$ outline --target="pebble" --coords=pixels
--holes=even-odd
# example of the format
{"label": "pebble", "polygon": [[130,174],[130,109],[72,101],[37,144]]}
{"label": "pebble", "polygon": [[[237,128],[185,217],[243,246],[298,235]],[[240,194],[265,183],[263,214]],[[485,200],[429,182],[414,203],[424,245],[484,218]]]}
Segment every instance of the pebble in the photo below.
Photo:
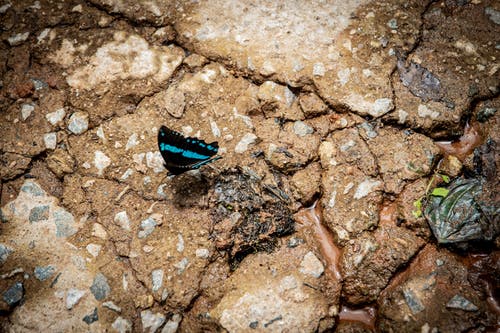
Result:
{"label": "pebble", "polygon": [[134,169],[128,168],[121,177],[120,180],[124,181],[125,180],[132,175],[134,171],[132,170]]}
{"label": "pebble", "polygon": [[102,305],[107,308],[118,313],[121,313],[122,309],[113,302],[111,301],[105,301],[107,302],[103,302]]}
{"label": "pebble", "polygon": [[157,222],[151,217],[148,217],[148,218],[142,221],[141,220],[140,228],[143,230],[139,230],[138,235],[139,238],[144,238],[148,236],[153,232],[155,227],[157,226]]}
{"label": "pebble", "polygon": [[21,190],[22,191],[26,193],[30,194],[34,196],[45,196],[46,194],[40,186],[36,183],[32,181],[28,180],[22,185]]}
{"label": "pebble", "polygon": [[182,318],[179,314],[174,314],[171,319],[167,322],[163,328],[162,327],[161,333],[176,333],[179,326],[179,324]]}
{"label": "pebble", "polygon": [[101,245],[91,243],[86,246],[87,251],[94,257],[97,257],[99,254],[102,247]]}
{"label": "pebble", "polygon": [[73,288],[68,290],[66,298],[66,307],[69,311],[70,310],[76,305],[85,294],[84,290],[73,289]]}
{"label": "pebble", "polygon": [[178,234],[178,241],[176,247],[177,252],[182,253],[184,250],[184,240],[182,236],[182,234]]}
{"label": "pebble", "polygon": [[248,150],[248,146],[251,144],[255,143],[257,137],[255,134],[251,133],[246,133],[238,143],[235,147],[235,152],[238,153],[242,153]]}
{"label": "pebble", "polygon": [[107,233],[103,226],[102,225],[98,223],[94,223],[92,231],[92,236],[94,236],[103,239],[107,239]]}
{"label": "pebble", "polygon": [[199,248],[201,249],[196,249],[195,253],[196,257],[204,259],[207,259],[209,256],[209,250],[204,248]]}
{"label": "pebble", "polygon": [[326,71],[325,67],[323,63],[315,63],[313,66],[313,76],[320,76],[320,77],[324,76]]}
{"label": "pebble", "polygon": [[406,303],[410,309],[413,314],[416,314],[424,310],[425,308],[421,301],[420,300],[411,289],[405,289],[404,288],[403,293]]}
{"label": "pebble", "polygon": [[313,128],[302,121],[295,121],[293,127],[294,132],[297,136],[302,137],[303,137],[314,132]]}
{"label": "pebble", "polygon": [[52,132],[44,135],[44,140],[45,146],[47,149],[51,149],[53,150],[56,148],[57,144],[57,134],[56,132]]}
{"label": "pebble", "polygon": [[127,211],[123,211],[119,212],[115,215],[114,220],[115,224],[119,225],[121,228],[127,231],[130,231],[130,221],[126,212]]}
{"label": "pebble", "polygon": [[28,220],[32,223],[41,221],[46,220],[48,220],[49,216],[49,207],[48,205],[45,205],[41,206],[36,206],[31,209],[30,212]]}
{"label": "pebble", "polygon": [[304,256],[304,257],[300,265],[299,271],[304,274],[312,276],[316,278],[320,277],[324,271],[324,267],[320,260],[310,251]]}
{"label": "pebble", "polygon": [[182,260],[177,263],[176,262],[173,266],[178,269],[178,273],[180,274],[181,273],[185,270],[189,263],[189,260],[187,258],[183,258]]}
{"label": "pebble", "polygon": [[13,251],[12,249],[3,244],[0,244],[0,264],[4,264],[8,257]]}
{"label": "pebble", "polygon": [[56,237],[69,237],[75,234],[78,230],[74,227],[75,223],[73,215],[68,212],[62,208],[58,208],[57,210],[53,212],[54,221],[56,226]]}
{"label": "pebble", "polygon": [[108,167],[111,163],[111,161],[109,157],[105,155],[102,151],[97,150],[96,152],[95,150],[94,164],[95,166],[98,170],[98,175],[102,177],[104,169]]}
{"label": "pebble", "polygon": [[21,115],[24,122],[32,113],[35,109],[34,105],[30,104],[23,104],[21,107]]}
{"label": "pebble", "polygon": [[359,184],[354,195],[354,199],[360,199],[366,196],[370,193],[377,189],[377,187],[381,186],[383,182],[373,179],[366,179],[361,183]]}
{"label": "pebble", "polygon": [[447,308],[459,309],[465,311],[477,311],[478,307],[464,297],[458,294],[457,294],[451,298],[449,302],[446,305]]}
{"label": "pebble", "polygon": [[375,101],[372,108],[368,112],[371,116],[375,117],[379,117],[383,115],[392,110],[394,106],[391,98],[380,98]]}
{"label": "pebble", "polygon": [[30,33],[28,32],[24,32],[26,33],[19,33],[12,36],[8,38],[8,42],[10,45],[11,46],[16,46],[21,44],[28,39]]}
{"label": "pebble", "polygon": [[55,272],[56,271],[55,267],[54,267],[50,265],[46,266],[36,266],[34,270],[34,277],[41,281],[44,281],[51,277]]}
{"label": "pebble", "polygon": [[69,119],[68,130],[77,135],[81,134],[87,131],[88,130],[89,122],[89,117],[87,113],[78,111],[72,114]]}
{"label": "pebble", "polygon": [[131,321],[128,320],[121,317],[119,317],[113,322],[112,327],[119,333],[128,333],[132,332],[132,325]]}
{"label": "pebble", "polygon": [[96,307],[91,314],[86,315],[82,320],[86,323],[90,325],[92,323],[96,321],[98,321],[98,314],[97,307]]}
{"label": "pebble", "polygon": [[138,137],[137,133],[133,133],[129,138],[126,144],[125,149],[126,151],[134,147],[138,144]]}
{"label": "pebble", "polygon": [[96,300],[102,300],[106,298],[109,294],[111,290],[106,277],[101,273],[98,273],[95,277],[93,281],[93,283],[90,289]]}
{"label": "pebble", "polygon": [[165,316],[161,313],[156,313],[156,314],[149,310],[143,310],[141,313],[141,319],[144,332],[145,330],[149,328],[148,332],[154,333],[165,321]]}
{"label": "pebble", "polygon": [[63,120],[66,115],[65,109],[63,108],[61,108],[53,112],[46,114],[46,119],[53,125],[55,125]]}
{"label": "pebble", "polygon": [[20,303],[24,296],[24,287],[22,283],[20,282],[16,282],[4,292],[2,296],[4,301],[11,307],[13,307]]}
{"label": "pebble", "polygon": [[164,164],[164,160],[159,151],[154,151],[156,152],[147,152],[145,156],[146,156],[146,165],[148,168],[152,168],[155,173],[158,173],[166,171],[165,170]]}
{"label": "pebble", "polygon": [[163,279],[164,273],[163,269],[152,270],[152,290],[153,292],[157,292],[162,287],[163,283]]}

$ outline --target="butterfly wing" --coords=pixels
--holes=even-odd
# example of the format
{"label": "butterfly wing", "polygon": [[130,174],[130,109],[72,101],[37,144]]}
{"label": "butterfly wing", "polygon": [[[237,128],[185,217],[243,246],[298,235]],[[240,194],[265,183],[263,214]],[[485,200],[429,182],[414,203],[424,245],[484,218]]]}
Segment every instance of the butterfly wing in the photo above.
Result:
{"label": "butterfly wing", "polygon": [[160,152],[165,162],[165,166],[170,172],[170,173],[175,175],[197,168],[221,158],[222,157],[218,156],[210,158],[218,152],[218,142],[206,143],[205,141],[195,138],[189,137],[185,137],[180,133],[170,129],[163,125],[158,132],[158,143]]}

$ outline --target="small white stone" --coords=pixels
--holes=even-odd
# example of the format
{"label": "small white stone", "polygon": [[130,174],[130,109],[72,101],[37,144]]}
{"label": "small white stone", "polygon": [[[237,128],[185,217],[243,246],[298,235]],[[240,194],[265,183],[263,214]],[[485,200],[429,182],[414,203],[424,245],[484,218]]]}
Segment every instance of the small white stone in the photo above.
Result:
{"label": "small white stone", "polygon": [[375,101],[372,108],[370,109],[368,113],[372,116],[374,117],[378,117],[383,115],[392,110],[393,106],[394,106],[391,98],[380,98]]}
{"label": "small white stone", "polygon": [[196,249],[195,253],[196,257],[204,259],[207,259],[209,256],[209,250],[205,248],[199,248],[201,249]]}
{"label": "small white stone", "polygon": [[320,76],[320,77],[324,76],[326,71],[325,67],[323,63],[315,63],[313,66],[313,76]]}
{"label": "small white stone", "polygon": [[418,107],[418,115],[423,118],[429,117],[427,118],[436,119],[438,116],[439,118],[440,113],[436,111],[434,111],[430,109],[425,105],[420,104]]}
{"label": "small white stone", "polygon": [[107,239],[107,235],[108,236],[106,231],[102,225],[98,223],[94,223],[93,226],[92,232],[92,236],[94,236],[103,239]]}
{"label": "small white stone", "polygon": [[212,132],[212,133],[214,136],[215,137],[220,137],[221,135],[221,133],[215,121],[211,118],[210,119],[210,124]]}
{"label": "small white stone", "polygon": [[303,137],[314,132],[313,128],[302,121],[295,121],[293,126],[294,132],[294,133],[300,137]]}
{"label": "small white stone", "polygon": [[43,30],[42,31],[37,37],[37,39],[38,43],[39,43],[47,37],[50,31],[50,28],[47,28]]}
{"label": "small white stone", "polygon": [[165,317],[164,315],[160,313],[156,313],[156,314],[149,310],[145,310],[141,312],[141,318],[142,324],[144,331],[148,331],[152,333],[156,332],[156,331],[165,321]]}
{"label": "small white stone", "polygon": [[238,143],[235,148],[235,152],[238,153],[242,153],[248,150],[248,145],[252,144],[256,141],[257,137],[255,134],[251,133],[246,133]]}
{"label": "small white stone", "polygon": [[21,44],[28,39],[30,33],[28,32],[24,32],[26,33],[19,33],[12,36],[8,38],[8,42],[10,45],[11,46],[16,46]]}
{"label": "small white stone", "polygon": [[64,119],[66,113],[64,108],[61,108],[53,112],[46,114],[46,119],[53,125],[55,125]]}
{"label": "small white stone", "polygon": [[7,4],[0,6],[0,14],[4,14],[11,6],[10,2],[9,4],[8,2]]}
{"label": "small white stone", "polygon": [[96,134],[105,144],[107,140],[104,134],[104,132],[101,124],[97,129],[96,132]]}
{"label": "small white stone", "polygon": [[128,320],[121,317],[119,317],[113,322],[112,327],[119,333],[128,333],[132,332],[132,325],[131,321]]}
{"label": "small white stone", "polygon": [[75,12],[82,13],[83,9],[82,5],[80,4],[75,6],[70,10],[73,12]]}
{"label": "small white stone", "polygon": [[99,254],[102,247],[101,245],[91,243],[86,246],[87,251],[94,257],[97,257]]}
{"label": "small white stone", "polygon": [[126,212],[127,211],[122,211],[118,213],[117,213],[114,218],[114,222],[118,225],[123,229],[127,231],[130,231],[130,221]]}
{"label": "small white stone", "polygon": [[153,169],[153,172],[158,173],[164,172],[165,170],[164,164],[164,160],[159,151],[154,151],[156,152],[147,152],[145,156],[146,158],[146,166]]}
{"label": "small white stone", "polygon": [[69,289],[67,293],[66,302],[66,308],[69,310],[71,310],[80,300],[85,294],[85,291],[83,290],[73,289]]}
{"label": "small white stone", "polygon": [[177,332],[179,324],[182,318],[179,314],[174,314],[170,320],[166,323],[162,329],[161,333],[173,333]]}
{"label": "small white stone", "polygon": [[359,184],[356,190],[354,195],[354,199],[360,199],[366,196],[370,193],[377,189],[378,187],[382,185],[381,181],[373,179],[365,179],[364,181]]}
{"label": "small white stone", "polygon": [[95,166],[98,170],[98,176],[102,176],[104,169],[108,167],[111,163],[111,162],[110,158],[106,156],[103,152],[98,150],[99,151],[95,151],[94,164]]}
{"label": "small white stone", "polygon": [[133,133],[129,138],[125,147],[125,150],[128,150],[133,147],[137,145],[138,143],[138,137],[137,133]]}
{"label": "small white stone", "polygon": [[88,130],[89,121],[89,117],[87,113],[78,111],[78,112],[73,113],[70,117],[68,126],[68,130],[73,133],[78,135],[83,133]]}
{"label": "small white stone", "polygon": [[163,284],[163,279],[164,273],[163,269],[152,270],[152,291],[155,292],[159,291]]}
{"label": "small white stone", "polygon": [[45,147],[48,149],[55,149],[57,144],[57,135],[55,132],[51,132],[44,135],[44,139]]}
{"label": "small white stone", "polygon": [[134,169],[128,168],[120,178],[120,180],[124,181],[125,180],[131,175],[132,175],[134,171],[132,170]]}
{"label": "small white stone", "polygon": [[111,301],[107,301],[102,303],[103,306],[118,313],[119,313],[123,310],[121,308]]}
{"label": "small white stone", "polygon": [[324,267],[320,260],[310,251],[304,256],[304,257],[300,265],[299,271],[304,274],[312,276],[316,278],[319,278],[324,271]]}
{"label": "small white stone", "polygon": [[184,250],[184,240],[182,236],[182,234],[178,234],[178,241],[176,247],[177,252],[182,253]]}
{"label": "small white stone", "polygon": [[21,107],[21,116],[24,122],[29,116],[30,116],[35,109],[34,105],[30,104],[23,104]]}

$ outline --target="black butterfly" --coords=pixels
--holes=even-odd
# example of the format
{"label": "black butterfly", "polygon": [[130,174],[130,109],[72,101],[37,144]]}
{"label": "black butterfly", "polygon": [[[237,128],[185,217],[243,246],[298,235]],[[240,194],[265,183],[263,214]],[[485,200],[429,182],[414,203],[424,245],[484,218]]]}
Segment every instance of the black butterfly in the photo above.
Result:
{"label": "black butterfly", "polygon": [[180,133],[170,129],[165,126],[161,126],[158,135],[158,144],[160,152],[165,162],[165,166],[169,171],[168,175],[178,175],[187,171],[197,169],[204,165],[212,162],[223,157],[219,156],[211,157],[218,153],[218,142],[213,142],[208,144],[204,141],[191,137],[185,137]]}

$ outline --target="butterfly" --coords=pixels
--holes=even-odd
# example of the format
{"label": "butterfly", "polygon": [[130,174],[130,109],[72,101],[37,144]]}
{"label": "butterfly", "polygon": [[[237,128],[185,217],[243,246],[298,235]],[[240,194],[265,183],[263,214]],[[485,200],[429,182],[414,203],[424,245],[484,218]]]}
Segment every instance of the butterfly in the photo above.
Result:
{"label": "butterfly", "polygon": [[165,126],[161,126],[158,135],[158,144],[160,152],[165,162],[165,168],[169,171],[168,175],[178,175],[190,170],[197,169],[204,165],[222,158],[221,156],[211,157],[218,153],[218,142],[206,143],[205,141],[191,137],[186,137],[180,133],[170,129]]}

